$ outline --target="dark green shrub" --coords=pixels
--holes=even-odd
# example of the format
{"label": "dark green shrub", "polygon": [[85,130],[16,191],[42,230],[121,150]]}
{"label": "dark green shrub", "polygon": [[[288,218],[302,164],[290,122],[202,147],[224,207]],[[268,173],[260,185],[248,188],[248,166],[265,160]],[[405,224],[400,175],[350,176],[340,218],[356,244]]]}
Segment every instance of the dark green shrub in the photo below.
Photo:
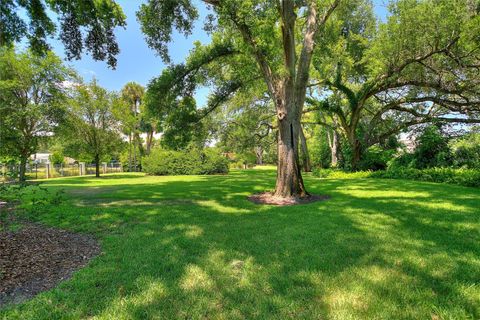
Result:
{"label": "dark green shrub", "polygon": [[228,163],[229,163],[228,159],[215,150],[210,148],[208,148],[203,151],[204,152],[201,156],[202,162],[202,171],[197,174],[223,174],[228,173],[228,168],[229,170]]}
{"label": "dark green shrub", "polygon": [[421,169],[437,167],[445,167],[452,164],[452,157],[448,142],[448,138],[443,135],[440,129],[436,126],[432,125],[433,126],[426,127],[418,139],[418,144],[414,152],[415,160],[414,166],[418,169]]}
{"label": "dark green shrub", "polygon": [[409,168],[415,168],[416,161],[415,154],[406,152],[408,153],[404,153],[397,157],[392,159],[388,164],[388,169]]}
{"label": "dark green shrub", "polygon": [[182,151],[174,151],[159,149],[154,149],[150,154],[143,159],[142,167],[144,172],[153,175],[185,175],[208,174],[219,174],[228,173],[228,160],[214,150],[210,149],[201,150],[196,148],[189,148]]}
{"label": "dark green shrub", "polygon": [[375,171],[380,170],[384,170],[387,168],[387,164],[392,160],[397,150],[391,149],[384,149],[379,146],[372,146],[366,150],[361,161],[360,162],[359,166],[361,170],[371,170]]}

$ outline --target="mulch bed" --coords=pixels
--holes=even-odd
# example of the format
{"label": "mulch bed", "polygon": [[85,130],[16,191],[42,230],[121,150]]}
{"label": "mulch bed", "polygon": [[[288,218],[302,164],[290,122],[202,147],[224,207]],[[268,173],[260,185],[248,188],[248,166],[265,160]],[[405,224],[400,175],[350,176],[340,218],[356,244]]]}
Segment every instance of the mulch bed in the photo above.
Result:
{"label": "mulch bed", "polygon": [[330,199],[330,196],[326,195],[310,195],[306,197],[299,198],[295,197],[288,198],[276,197],[270,192],[264,192],[262,193],[254,194],[248,197],[247,199],[252,202],[256,204],[263,204],[283,206],[293,205],[304,204]]}
{"label": "mulch bed", "polygon": [[[0,233],[0,306],[10,303],[19,303],[43,291],[53,288],[60,282],[71,277],[73,272],[86,265],[88,261],[100,253],[100,247],[96,240],[91,236],[69,232],[63,230],[52,228],[29,222],[20,222],[20,229],[13,231],[8,229],[7,224],[12,225],[12,221],[18,226],[18,222],[9,214],[7,219],[0,221],[1,228]],[[0,207],[0,210],[13,210],[10,208]]]}

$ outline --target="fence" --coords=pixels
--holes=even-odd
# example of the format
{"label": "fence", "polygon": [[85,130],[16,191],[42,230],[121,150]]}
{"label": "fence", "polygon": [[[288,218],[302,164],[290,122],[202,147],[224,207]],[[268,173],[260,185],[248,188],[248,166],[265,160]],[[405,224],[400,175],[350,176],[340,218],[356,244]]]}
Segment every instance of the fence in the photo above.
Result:
{"label": "fence", "polygon": [[[61,164],[57,165],[45,163],[41,163],[39,164],[28,164],[26,170],[26,179],[28,180],[45,179],[61,177],[91,175],[95,174],[96,169],[95,164],[88,164],[82,163],[65,165]],[[14,180],[18,177],[19,167],[18,165],[10,165],[0,164],[0,181]],[[100,174],[123,172],[121,163],[100,163]]]}

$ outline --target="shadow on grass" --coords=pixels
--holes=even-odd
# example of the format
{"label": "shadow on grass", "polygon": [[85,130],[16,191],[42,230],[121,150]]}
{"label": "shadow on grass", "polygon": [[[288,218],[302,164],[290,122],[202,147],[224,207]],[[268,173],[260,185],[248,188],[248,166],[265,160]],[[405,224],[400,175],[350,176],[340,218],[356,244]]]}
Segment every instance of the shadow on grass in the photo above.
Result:
{"label": "shadow on grass", "polygon": [[139,175],[106,176],[98,186],[80,178],[57,181],[51,187],[64,187],[72,200],[39,217],[45,223],[80,231],[95,233],[101,240],[104,253],[87,268],[76,274],[73,280],[21,306],[11,308],[4,313],[9,318],[53,318],[57,317],[84,318],[88,317],[141,319],[156,318],[325,318],[397,318],[480,318],[478,281],[480,277],[479,190],[466,188],[395,180],[320,180],[306,177],[310,192],[332,196],[328,201],[290,207],[257,206],[246,200],[248,194],[272,188],[275,180],[274,172],[252,170],[224,176],[160,177],[143,177]]}

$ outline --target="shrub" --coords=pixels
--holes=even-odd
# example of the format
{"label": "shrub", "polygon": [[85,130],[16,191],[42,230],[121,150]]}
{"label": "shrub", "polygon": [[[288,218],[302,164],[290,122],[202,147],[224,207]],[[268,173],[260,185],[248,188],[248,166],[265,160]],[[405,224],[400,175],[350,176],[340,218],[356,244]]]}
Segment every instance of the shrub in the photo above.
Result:
{"label": "shrub", "polygon": [[329,169],[320,169],[314,170],[314,175],[321,178],[342,179],[367,178],[403,179],[408,180],[413,180],[430,182],[454,184],[471,187],[480,187],[480,170],[468,169],[435,168],[426,169],[399,168],[380,171],[369,171],[347,172]]}
{"label": "shrub", "polygon": [[384,149],[377,145],[371,147],[367,149],[359,165],[362,170],[386,170],[388,162],[392,160],[396,152],[396,149]]}
{"label": "shrub", "polygon": [[373,171],[363,171],[351,172],[335,169],[314,169],[313,172],[314,175],[321,178],[342,179],[348,179],[367,178],[371,176],[372,172]]}
{"label": "shrub", "polygon": [[212,149],[201,150],[196,148],[189,148],[183,151],[174,151],[158,149],[154,149],[150,154],[143,159],[142,167],[144,172],[153,175],[184,175],[207,174],[219,174],[228,173],[228,160]]}
{"label": "shrub", "polygon": [[217,152],[213,149],[207,147],[201,155],[202,163],[202,171],[197,174],[223,174],[228,173],[229,168],[228,165],[228,159]]}
{"label": "shrub", "polygon": [[231,162],[230,164],[230,168],[237,169],[250,169],[255,167],[255,165],[250,163],[245,163],[245,162],[241,160],[239,161]]}
{"label": "shrub", "polygon": [[64,158],[64,157],[63,153],[59,151],[54,151],[49,157],[49,159],[51,163],[56,165],[63,164],[65,163]]}
{"label": "shrub", "polygon": [[370,177],[377,178],[400,179],[406,179],[431,182],[455,184],[472,187],[480,187],[480,170],[468,169],[437,168],[423,169],[424,170],[414,169],[402,169],[392,169],[384,171],[373,172]]}
{"label": "shrub", "polygon": [[415,154],[406,152],[394,158],[388,162],[388,170],[394,169],[407,168],[415,168],[416,162]]}
{"label": "shrub", "polygon": [[448,140],[437,126],[431,125],[433,126],[426,127],[418,139],[418,143],[414,153],[415,159],[414,165],[418,169],[422,169],[438,167],[446,167],[452,164],[452,155],[448,144]]}
{"label": "shrub", "polygon": [[453,152],[454,164],[457,167],[475,168],[480,169],[480,132],[472,132],[468,134],[451,142],[451,147]]}
{"label": "shrub", "polygon": [[48,211],[52,205],[58,206],[64,202],[64,189],[59,189],[55,191],[42,187],[41,184],[35,183],[34,184],[28,183],[13,184],[11,183],[8,184],[0,184],[0,200],[13,203],[18,210],[15,210],[15,215],[20,213],[25,217],[31,219],[35,219],[39,214]]}

